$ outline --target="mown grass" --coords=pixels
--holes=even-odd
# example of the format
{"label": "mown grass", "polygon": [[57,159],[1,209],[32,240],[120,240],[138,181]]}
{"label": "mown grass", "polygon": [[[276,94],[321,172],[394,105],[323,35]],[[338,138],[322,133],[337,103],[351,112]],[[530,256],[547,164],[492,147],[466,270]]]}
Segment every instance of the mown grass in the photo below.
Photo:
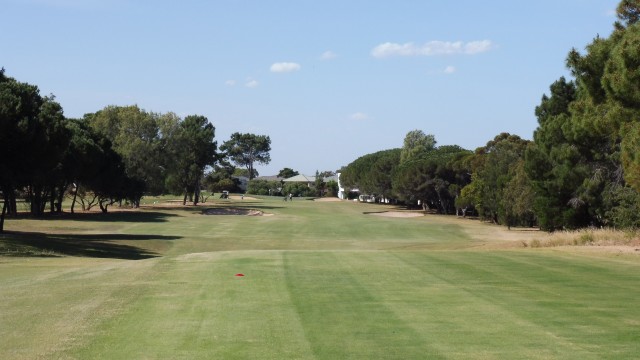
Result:
{"label": "mown grass", "polygon": [[640,290],[640,257],[634,253],[578,252],[565,249],[513,249],[506,245],[534,239],[538,234],[511,232],[465,220],[428,216],[410,219],[377,217],[365,214],[383,210],[378,206],[348,202],[325,203],[303,200],[284,203],[279,198],[237,201],[209,201],[206,206],[229,206],[259,209],[273,216],[247,217],[202,215],[202,207],[156,207],[130,213],[68,217],[55,221],[11,219],[6,223],[9,234],[0,236],[0,244],[24,245],[36,251],[53,251],[56,256],[0,256],[0,358],[25,359],[35,358],[263,359],[634,359],[640,351],[640,310],[636,305]]}

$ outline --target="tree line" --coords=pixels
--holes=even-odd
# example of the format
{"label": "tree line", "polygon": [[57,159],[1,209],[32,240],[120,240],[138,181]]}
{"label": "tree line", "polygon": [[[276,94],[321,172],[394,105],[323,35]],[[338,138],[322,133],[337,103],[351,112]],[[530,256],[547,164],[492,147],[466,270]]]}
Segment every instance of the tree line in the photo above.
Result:
{"label": "tree line", "polygon": [[148,112],[136,106],[108,106],[94,113],[85,114],[81,119],[65,118],[61,105],[52,96],[42,96],[37,86],[19,81],[6,75],[5,70],[0,69],[0,185],[3,201],[0,226],[2,232],[5,216],[17,216],[19,199],[25,201],[32,215],[41,216],[47,211],[61,213],[64,197],[71,199],[71,213],[79,205],[85,210],[97,206],[105,213],[110,205],[126,203],[136,208],[144,194],[158,195],[167,193],[184,195],[183,202],[191,201],[197,205],[204,182],[212,187],[233,184],[233,163],[253,171],[254,163],[269,163],[270,140],[269,136],[235,133],[218,150],[214,126],[202,115],[190,115],[182,118],[174,113],[160,113]]}
{"label": "tree line", "polygon": [[446,214],[474,211],[483,219],[509,226],[538,226],[545,230],[572,229],[590,226],[605,226],[621,228],[637,228],[640,224],[640,24],[640,0],[624,0],[617,6],[617,17],[612,34],[608,38],[597,37],[587,46],[584,55],[572,48],[565,61],[573,77],[571,81],[562,77],[550,85],[550,93],[543,95],[540,103],[535,109],[538,125],[531,142],[513,134],[501,133],[473,152],[457,146],[436,146],[435,138],[418,130],[408,133],[402,148],[381,151],[358,158],[342,170],[341,180],[348,187],[385,198],[392,198],[410,205],[421,204],[424,208]]}

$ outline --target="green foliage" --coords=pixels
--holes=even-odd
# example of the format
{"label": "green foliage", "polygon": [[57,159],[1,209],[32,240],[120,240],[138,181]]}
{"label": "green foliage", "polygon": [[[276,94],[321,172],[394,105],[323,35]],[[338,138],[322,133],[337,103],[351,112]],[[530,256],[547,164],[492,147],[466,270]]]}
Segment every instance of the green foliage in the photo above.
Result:
{"label": "green foliage", "polygon": [[[618,7],[618,17],[623,23],[616,23],[616,30],[607,38],[595,38],[583,56],[573,49],[569,54],[567,62],[576,79],[577,92],[571,91],[572,83],[567,83],[562,79],[551,87],[552,94],[550,98],[544,97],[537,111],[539,126],[534,135],[535,144],[527,151],[526,170],[535,191],[536,214],[542,228],[548,230],[596,225],[619,224],[616,226],[633,226],[634,217],[620,214],[627,214],[628,205],[620,197],[620,191],[624,194],[623,199],[633,198],[629,192],[640,190],[636,155],[638,151],[638,136],[637,124],[640,120],[640,29],[637,25],[638,1],[622,1]],[[631,188],[625,186],[624,181],[628,182]]]}
{"label": "green foliage", "polygon": [[299,172],[294,170],[286,167],[279,171],[279,172],[277,176],[281,178],[289,178],[294,176],[299,175]]}
{"label": "green foliage", "polygon": [[404,162],[395,170],[392,184],[394,193],[402,200],[410,204],[420,203],[424,209],[434,209],[442,213],[455,213],[455,200],[461,188],[468,183],[467,169],[460,165],[465,157],[471,153],[458,146],[442,146],[421,155],[422,157]]}
{"label": "green foliage", "polygon": [[271,151],[271,141],[269,136],[263,135],[258,135],[247,133],[245,134],[237,132],[232,134],[230,140],[224,142],[220,148],[237,166],[247,167],[250,180],[254,178],[254,164],[268,164],[271,160],[269,152]]}
{"label": "green foliage", "polygon": [[[518,136],[505,133],[501,133],[483,147],[476,150],[473,173],[474,173],[473,182],[475,182],[472,192],[465,193],[465,202],[475,201],[474,206],[484,219],[509,226],[524,223],[523,214],[531,210],[530,205],[524,205],[528,202],[521,198],[530,193],[528,182],[524,179],[515,180],[517,172],[522,166],[524,154],[528,141],[522,139]],[[517,209],[516,202],[526,209]],[[524,178],[524,174],[518,174]]]}
{"label": "green foliage", "polygon": [[400,160],[401,149],[391,149],[365,155],[357,159],[344,168],[341,172],[340,178],[344,187],[348,189],[358,189],[362,193],[383,196],[389,198],[394,196],[392,181],[395,171],[399,164]]}
{"label": "green foliage", "polygon": [[618,228],[631,229],[637,229],[640,225],[640,194],[632,188],[612,185],[609,185],[604,193],[604,199],[607,209],[605,216],[607,225]]}
{"label": "green foliage", "polygon": [[309,187],[306,183],[294,182],[286,182],[282,190],[282,194],[285,195],[291,194],[296,197],[312,197],[317,196],[317,192],[315,188]]}
{"label": "green foliage", "polygon": [[338,182],[334,180],[329,180],[325,185],[326,191],[325,196],[330,197],[336,197],[338,196],[339,188]]}
{"label": "green foliage", "polygon": [[114,149],[123,158],[127,175],[145,183],[148,191],[152,194],[159,194],[164,192],[164,178],[168,167],[166,149],[172,141],[169,137],[175,134],[176,129],[179,119],[172,114],[162,115],[149,113],[135,106],[108,106],[93,114],[86,114],[85,119],[94,130],[111,141]]}
{"label": "green foliage", "polygon": [[276,195],[281,194],[282,186],[281,182],[277,181],[271,181],[265,180],[253,179],[249,181],[247,189],[247,194],[260,195]]}
{"label": "green foliage", "polygon": [[431,134],[426,134],[421,130],[413,130],[408,132],[404,140],[402,151],[400,157],[400,162],[405,162],[420,157],[424,154],[434,149],[436,144],[435,136]]}
{"label": "green foliage", "polygon": [[621,150],[622,154],[621,158],[622,164],[625,170],[624,173],[624,179],[635,191],[640,192],[640,122],[630,123],[624,127],[624,131],[625,135],[622,140],[621,145]]}

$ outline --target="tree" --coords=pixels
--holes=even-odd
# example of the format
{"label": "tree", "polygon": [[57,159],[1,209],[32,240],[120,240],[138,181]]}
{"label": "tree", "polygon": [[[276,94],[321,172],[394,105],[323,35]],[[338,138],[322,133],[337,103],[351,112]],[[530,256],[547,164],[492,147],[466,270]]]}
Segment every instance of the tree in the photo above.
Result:
{"label": "tree", "polygon": [[[631,198],[626,181],[634,187],[636,167],[635,154],[639,148],[635,144],[637,137],[636,124],[640,123],[640,76],[637,70],[640,65],[640,29],[637,25],[640,4],[636,1],[622,1],[618,7],[618,21],[615,25],[615,31],[607,38],[596,37],[587,47],[584,55],[573,49],[567,57],[567,64],[575,78],[575,85],[569,83],[564,86],[576,86],[576,92],[555,91],[559,86],[552,85],[552,98],[543,97],[542,109],[554,98],[559,100],[558,112],[538,113],[539,126],[534,135],[534,143],[526,152],[525,169],[535,191],[535,204],[536,214],[541,228],[548,230],[580,227],[589,225],[600,226],[619,222],[622,207]],[[610,194],[623,194],[624,201],[619,197]]]}
{"label": "tree", "polygon": [[16,215],[16,190],[26,188],[26,194],[31,206],[30,211],[35,217],[43,214],[48,201],[51,205],[51,210],[54,211],[53,199],[59,198],[58,193],[64,191],[64,187],[60,185],[62,162],[70,137],[61,106],[55,101],[53,96],[41,96],[37,86],[19,82],[5,75],[3,68],[0,72],[0,155],[0,187],[4,198],[2,215],[0,219],[0,228],[3,227],[4,214]]}
{"label": "tree", "polygon": [[317,170],[316,169],[314,185],[315,191],[315,196],[320,197],[322,197],[324,192],[324,176]]}
{"label": "tree", "polygon": [[[441,146],[417,158],[404,162],[396,169],[393,179],[393,191],[399,198],[409,204],[414,205],[418,203],[426,210],[432,209],[444,214],[455,212],[455,200],[458,188],[462,188],[467,182],[466,170],[457,165],[461,159],[470,154],[470,152],[458,146]],[[459,185],[452,188],[452,184]]]}
{"label": "tree", "polygon": [[435,136],[431,134],[426,134],[421,130],[411,130],[405,137],[400,159],[400,162],[405,162],[418,157],[434,149],[436,144]]}
{"label": "tree", "polygon": [[222,158],[217,164],[215,164],[212,171],[206,174],[202,182],[206,189],[213,193],[225,191],[235,192],[242,191],[239,187],[239,180],[234,175],[236,168]]}
{"label": "tree", "polygon": [[479,203],[475,206],[481,217],[494,222],[511,226],[516,219],[512,216],[511,205],[505,194],[509,184],[514,177],[516,166],[523,158],[528,141],[522,139],[518,136],[507,133],[501,133],[483,147],[476,150],[475,156],[479,158],[475,161],[476,166],[473,170],[473,181],[480,183],[476,185],[479,197]]}
{"label": "tree", "polygon": [[396,169],[399,166],[401,149],[391,149],[365,155],[355,160],[341,170],[340,180],[345,188],[358,189],[363,193],[389,198],[393,197],[393,192],[392,179]]}
{"label": "tree", "polygon": [[236,132],[232,134],[230,140],[224,142],[220,149],[238,166],[246,167],[249,173],[249,178],[251,181],[254,177],[254,166],[256,163],[261,164],[268,164],[270,161],[271,141],[269,136],[246,133],[246,134]]}
{"label": "tree", "polygon": [[94,114],[86,114],[85,118],[91,125],[93,129],[111,141],[114,149],[123,159],[127,175],[143,182],[146,186],[146,190],[153,194],[163,193],[165,189],[164,182],[168,165],[166,154],[163,150],[167,148],[167,143],[172,141],[171,137],[175,134],[175,127],[180,120],[175,114],[169,113],[164,115],[147,112],[134,105],[132,106],[108,106]]}
{"label": "tree", "polygon": [[287,167],[279,171],[278,175],[277,176],[281,178],[289,178],[294,176],[299,175],[299,172]]}
{"label": "tree", "polygon": [[171,178],[168,182],[172,183],[175,190],[180,190],[183,194],[183,204],[185,204],[190,196],[195,206],[199,202],[201,185],[201,181],[203,177],[205,168],[214,165],[219,157],[217,153],[217,144],[214,140],[215,134],[215,129],[205,116],[192,115],[186,117],[180,124],[169,145],[169,153],[172,159],[169,171]]}

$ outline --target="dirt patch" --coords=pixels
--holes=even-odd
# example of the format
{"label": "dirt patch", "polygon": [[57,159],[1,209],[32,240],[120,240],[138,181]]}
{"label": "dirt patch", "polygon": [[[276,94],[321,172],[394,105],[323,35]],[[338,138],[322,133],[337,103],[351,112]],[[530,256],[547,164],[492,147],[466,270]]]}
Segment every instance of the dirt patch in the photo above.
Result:
{"label": "dirt patch", "polygon": [[261,216],[265,215],[263,211],[253,209],[231,208],[210,208],[202,211],[204,215],[226,215],[247,216]]}

